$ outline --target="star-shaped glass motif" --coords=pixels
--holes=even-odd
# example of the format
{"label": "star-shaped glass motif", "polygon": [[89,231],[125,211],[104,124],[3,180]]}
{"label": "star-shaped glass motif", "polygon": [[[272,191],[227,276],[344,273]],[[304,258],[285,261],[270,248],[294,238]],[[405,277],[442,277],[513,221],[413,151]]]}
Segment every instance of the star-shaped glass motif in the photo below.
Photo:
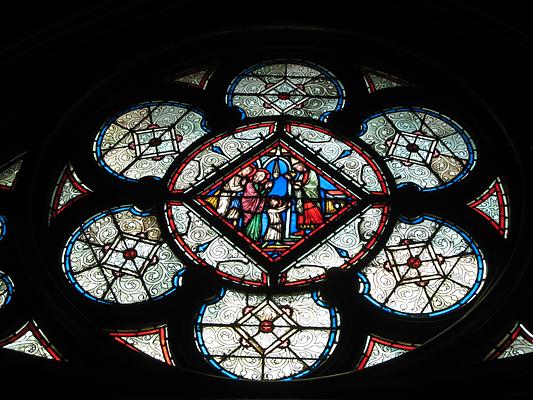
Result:
{"label": "star-shaped glass motif", "polygon": [[288,307],[283,309],[279,307],[273,302],[269,300],[266,300],[255,307],[245,307],[242,318],[236,321],[234,329],[241,337],[241,343],[246,347],[251,347],[264,356],[279,348],[287,347],[289,343],[289,338],[299,330],[299,326],[291,317],[292,310]]}
{"label": "star-shaped glass motif", "polygon": [[157,262],[157,257],[155,254],[160,246],[160,244],[152,240],[127,234],[123,234],[116,237],[115,241],[110,245],[106,245],[103,249],[105,253],[102,259],[102,267],[106,268],[119,275],[125,274],[140,277],[148,266]]}
{"label": "star-shaped glass motif", "polygon": [[405,163],[410,163],[422,165],[430,164],[434,154],[437,143],[436,139],[424,135],[420,132],[408,133],[401,132],[396,134],[393,139],[389,143],[389,148],[387,156],[401,161]]}
{"label": "star-shaped glass motif", "polygon": [[262,92],[261,97],[267,106],[275,108],[278,112],[283,113],[288,111],[296,107],[305,101],[307,97],[306,93],[300,85],[295,85],[287,79],[282,79],[273,86],[269,86]]}

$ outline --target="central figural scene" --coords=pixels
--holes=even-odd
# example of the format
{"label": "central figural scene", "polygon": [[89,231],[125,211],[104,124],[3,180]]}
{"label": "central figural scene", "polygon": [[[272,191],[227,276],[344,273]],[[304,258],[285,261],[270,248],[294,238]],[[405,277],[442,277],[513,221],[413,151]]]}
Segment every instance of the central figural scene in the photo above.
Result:
{"label": "central figural scene", "polygon": [[358,197],[341,186],[282,142],[278,141],[273,145],[246,162],[219,181],[201,193],[200,202],[212,213],[222,218],[227,225],[233,228],[255,248],[261,252],[271,261],[275,261],[293,249],[314,233],[348,209],[357,202]]}

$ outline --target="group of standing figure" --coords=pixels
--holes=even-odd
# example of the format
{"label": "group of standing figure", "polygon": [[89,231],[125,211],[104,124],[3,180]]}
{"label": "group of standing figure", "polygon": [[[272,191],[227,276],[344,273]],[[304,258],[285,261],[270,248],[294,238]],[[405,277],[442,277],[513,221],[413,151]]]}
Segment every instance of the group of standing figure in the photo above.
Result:
{"label": "group of standing figure", "polygon": [[[287,222],[283,217],[283,213],[291,207],[294,201],[294,211],[296,215],[296,232],[290,232],[290,236],[302,236],[323,222],[320,198],[320,184],[318,174],[299,161],[292,166],[293,171],[282,175],[287,181],[291,188],[284,197],[271,193],[277,178],[273,178],[268,170],[251,165],[247,166],[234,175],[221,187],[214,204],[218,213],[239,229],[244,229],[244,233],[252,240],[275,244],[291,238],[284,237],[284,227]],[[267,214],[268,224],[263,235],[263,212]]]}

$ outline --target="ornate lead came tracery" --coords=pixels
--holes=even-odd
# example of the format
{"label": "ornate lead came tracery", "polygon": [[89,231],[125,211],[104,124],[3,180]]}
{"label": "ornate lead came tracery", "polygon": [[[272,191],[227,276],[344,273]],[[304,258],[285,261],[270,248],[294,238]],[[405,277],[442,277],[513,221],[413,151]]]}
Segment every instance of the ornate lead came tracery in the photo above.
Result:
{"label": "ornate lead came tracery", "polygon": [[176,157],[209,131],[206,125],[203,112],[183,103],[158,101],[138,104],[127,109],[110,118],[102,127],[94,143],[94,155],[99,165],[118,178],[132,181],[136,181],[147,176],[162,178],[169,166]]}
{"label": "ornate lead came tracery", "polygon": [[[217,273],[227,279],[253,286],[277,284],[299,286],[325,279],[325,271],[335,267],[349,268],[371,248],[383,231],[388,218],[388,206],[384,204],[368,205],[377,200],[370,196],[385,194],[388,188],[381,170],[364,150],[355,145],[335,139],[330,132],[312,125],[289,125],[282,127],[270,121],[242,127],[232,133],[220,135],[198,148],[180,164],[171,176],[169,188],[182,197],[184,202],[169,202],[165,214],[172,234],[179,248],[196,263],[213,267]],[[285,257],[298,247],[307,247],[305,255],[295,262],[287,264]],[[333,177],[341,169],[347,178],[344,183]],[[219,220],[225,225],[221,231],[209,222]],[[334,231],[323,240],[318,239],[329,227]],[[241,249],[233,244],[241,237],[246,243]],[[318,153],[325,156],[317,162],[312,162],[312,156]],[[227,144],[239,141],[239,153],[233,144],[228,148]],[[304,144],[303,148],[298,150],[298,144]],[[233,234],[226,233],[228,226]],[[190,201],[191,194],[196,201]]]}
{"label": "ornate lead came tracery", "polygon": [[322,302],[316,292],[293,295],[254,295],[232,290],[226,290],[210,303],[201,307],[195,332],[200,352],[221,372],[231,377],[258,380],[270,380],[291,379],[305,375],[322,363],[336,346],[340,321],[336,310]]}
{"label": "ornate lead came tracery", "polygon": [[362,292],[369,301],[386,311],[401,315],[432,316],[443,314],[459,307],[470,301],[477,294],[484,282],[486,275],[486,269],[484,257],[477,246],[467,234],[451,224],[428,216],[412,222],[405,220],[398,222],[386,245],[367,266],[358,274],[363,284]]}
{"label": "ornate lead came tracery", "polygon": [[[345,102],[344,86],[325,68],[300,60],[274,60],[250,67],[233,79],[226,93],[227,104],[240,110],[244,120],[239,127],[232,123],[213,133],[207,129],[208,114],[178,101],[157,101],[135,104],[108,119],[96,137],[94,151],[98,164],[116,177],[141,184],[144,177],[165,178],[164,210],[142,211],[131,206],[111,208],[94,215],[70,235],[63,256],[64,274],[77,291],[92,301],[119,304],[147,302],[170,294],[180,284],[185,268],[207,270],[220,277],[224,288],[216,299],[207,300],[199,310],[194,330],[197,348],[213,370],[231,378],[261,380],[293,379],[312,373],[330,357],[339,338],[339,311],[320,300],[319,292],[331,269],[344,269],[343,276],[362,279],[361,294],[378,310],[404,317],[431,318],[457,310],[476,296],[486,277],[485,259],[470,235],[446,221],[430,216],[411,222],[398,216],[393,204],[398,188],[411,183],[426,191],[453,186],[473,169],[477,155],[473,141],[458,123],[438,112],[420,107],[399,107],[377,110],[366,118],[359,137],[337,137],[327,120],[331,113],[341,110]],[[115,328],[111,335],[120,343],[173,366],[165,321],[157,321],[158,328],[132,331]],[[373,338],[365,354],[365,366],[380,363],[415,347]],[[176,81],[205,89],[208,80],[218,80],[217,72],[204,68],[182,72]],[[387,87],[389,92],[403,83],[372,75],[374,90]]]}
{"label": "ornate lead came tracery", "polygon": [[361,139],[370,145],[386,162],[393,175],[398,186],[406,184],[413,184],[424,190],[433,190],[445,188],[464,178],[475,165],[476,157],[476,149],[470,137],[463,128],[449,118],[435,111],[423,108],[414,107],[398,108],[385,109],[364,120],[362,129],[359,135]]}
{"label": "ornate lead came tracery", "polygon": [[155,217],[149,212],[141,212],[130,205],[109,210],[94,216],[79,227],[69,238],[63,254],[63,268],[67,277],[76,289],[90,298],[102,302],[123,304],[136,303],[158,298],[174,290],[176,284],[175,280],[183,265],[176,257],[161,237],[161,231]]}
{"label": "ornate lead came tracery", "polygon": [[345,94],[343,86],[329,71],[318,65],[302,61],[279,60],[267,62],[249,68],[237,76],[229,86],[226,99],[227,105],[236,107],[241,111],[243,118],[251,118],[265,116],[287,115],[317,119],[325,121],[330,113],[342,109],[344,105]]}

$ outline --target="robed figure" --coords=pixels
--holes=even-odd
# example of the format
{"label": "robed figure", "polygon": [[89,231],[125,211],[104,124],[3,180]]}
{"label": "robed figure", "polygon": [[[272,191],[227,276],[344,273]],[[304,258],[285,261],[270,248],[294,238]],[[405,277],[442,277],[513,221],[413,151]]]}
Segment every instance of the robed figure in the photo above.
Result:
{"label": "robed figure", "polygon": [[251,240],[258,241],[261,235],[262,227],[262,215],[267,199],[267,195],[274,183],[268,181],[270,174],[266,169],[258,169],[245,186],[242,199],[243,222],[245,230],[245,233]]}
{"label": "robed figure", "polygon": [[310,230],[314,229],[319,225],[323,223],[323,217],[320,206],[320,191],[319,178],[316,172],[307,167],[304,163],[298,162],[292,168],[297,172],[294,177],[289,174],[286,175],[287,179],[291,182],[296,203],[296,207],[297,219],[296,224],[299,230],[298,234],[304,234],[305,230]]}

